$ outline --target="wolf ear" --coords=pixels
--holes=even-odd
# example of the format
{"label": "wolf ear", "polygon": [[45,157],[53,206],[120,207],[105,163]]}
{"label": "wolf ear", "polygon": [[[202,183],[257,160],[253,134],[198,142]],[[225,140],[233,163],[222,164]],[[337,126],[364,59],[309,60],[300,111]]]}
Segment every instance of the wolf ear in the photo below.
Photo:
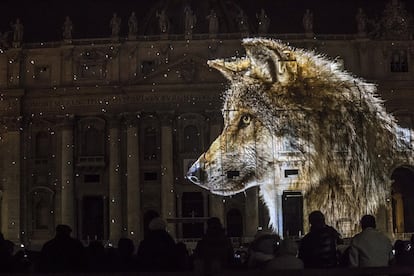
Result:
{"label": "wolf ear", "polygon": [[250,60],[246,58],[242,59],[237,59],[233,61],[226,61],[222,59],[209,60],[207,63],[210,67],[214,68],[220,71],[227,79],[232,80],[239,76],[249,68],[250,64]]}
{"label": "wolf ear", "polygon": [[283,85],[287,85],[296,79],[297,71],[297,64],[296,60],[292,58],[291,52],[284,45],[280,45],[274,41],[263,39],[243,39],[243,45],[246,49],[246,53],[251,63],[249,70],[249,75],[259,79],[267,83],[273,83],[277,82]]}

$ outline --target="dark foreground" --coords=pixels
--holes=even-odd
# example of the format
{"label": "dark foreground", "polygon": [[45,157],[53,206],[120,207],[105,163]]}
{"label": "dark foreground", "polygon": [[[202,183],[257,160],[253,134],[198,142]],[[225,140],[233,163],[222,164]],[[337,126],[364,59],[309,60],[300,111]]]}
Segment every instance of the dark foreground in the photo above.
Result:
{"label": "dark foreground", "polygon": [[276,275],[301,276],[311,276],[330,275],[334,276],[349,275],[359,275],[363,276],[374,275],[382,276],[387,275],[394,275],[403,276],[414,275],[414,267],[379,267],[375,268],[344,268],[322,269],[285,270],[273,271],[249,270],[224,270],[217,274],[198,274],[192,271],[174,272],[101,272],[97,273],[89,272],[81,272],[45,273],[1,273],[0,275],[31,275],[35,276],[40,275],[47,275],[51,276],[56,275],[90,275],[88,276],[97,275],[144,275],[158,275],[162,276],[164,275],[179,276],[180,275],[210,276],[218,275],[223,276],[245,276],[249,275],[260,276]]}

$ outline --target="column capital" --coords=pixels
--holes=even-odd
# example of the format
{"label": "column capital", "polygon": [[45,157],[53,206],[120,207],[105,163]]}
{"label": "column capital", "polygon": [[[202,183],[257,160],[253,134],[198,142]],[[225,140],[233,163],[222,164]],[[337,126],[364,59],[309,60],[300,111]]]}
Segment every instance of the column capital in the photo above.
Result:
{"label": "column capital", "polygon": [[162,126],[171,126],[175,115],[175,112],[173,111],[160,111],[162,112],[157,112],[157,114],[160,120]]}
{"label": "column capital", "polygon": [[58,124],[59,125],[61,129],[69,129],[73,128],[75,116],[72,114],[67,114],[65,115],[56,117]]}
{"label": "column capital", "polygon": [[3,117],[0,121],[4,128],[4,131],[17,131],[21,130],[21,128],[23,121],[23,117],[19,116],[15,116],[17,117]]}
{"label": "column capital", "polygon": [[109,115],[105,116],[107,123],[109,128],[119,128],[121,124],[123,118],[122,114],[112,114],[114,115]]}
{"label": "column capital", "polygon": [[137,126],[139,121],[141,118],[141,112],[130,112],[128,113],[122,113],[123,121],[127,128],[135,127]]}

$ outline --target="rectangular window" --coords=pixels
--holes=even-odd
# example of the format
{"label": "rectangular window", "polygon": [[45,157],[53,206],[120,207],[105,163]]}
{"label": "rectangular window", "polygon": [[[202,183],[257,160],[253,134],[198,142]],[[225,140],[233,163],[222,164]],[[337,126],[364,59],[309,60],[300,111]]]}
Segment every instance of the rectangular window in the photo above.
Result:
{"label": "rectangular window", "polygon": [[287,178],[297,177],[299,173],[299,170],[297,169],[286,169],[288,170],[284,170],[284,177]]}
{"label": "rectangular window", "polygon": [[148,60],[146,61],[142,61],[141,66],[141,70],[140,70],[143,75],[146,75],[151,73],[154,72],[155,68],[155,61],[153,60]]}
{"label": "rectangular window", "polygon": [[407,51],[405,50],[397,50],[399,51],[394,51],[392,54],[390,68],[391,72],[408,72],[408,60]]}
{"label": "rectangular window", "polygon": [[283,226],[283,233],[285,237],[301,237],[303,232],[303,196],[301,192],[295,191],[284,191],[282,196]]}
{"label": "rectangular window", "polygon": [[144,172],[144,181],[157,181],[158,177],[158,176],[157,172]]}
{"label": "rectangular window", "polygon": [[92,174],[94,175],[84,175],[84,183],[99,183],[100,181],[100,175]]}
{"label": "rectangular window", "polygon": [[79,67],[80,72],[79,76],[84,79],[102,79],[104,75],[104,73],[103,64],[88,62],[90,63],[86,63],[80,64],[80,69]]}
{"label": "rectangular window", "polygon": [[50,66],[46,65],[44,66],[36,66],[34,70],[34,79],[40,82],[49,82],[51,77],[51,71]]}

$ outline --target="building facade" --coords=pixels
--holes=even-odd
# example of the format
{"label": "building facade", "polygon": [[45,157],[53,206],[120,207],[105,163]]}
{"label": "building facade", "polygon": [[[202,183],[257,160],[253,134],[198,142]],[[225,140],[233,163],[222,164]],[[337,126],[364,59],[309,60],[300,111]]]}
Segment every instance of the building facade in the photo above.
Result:
{"label": "building facade", "polygon": [[[131,28],[127,37],[122,37],[113,29],[110,37],[102,39],[73,39],[68,32],[61,42],[25,43],[17,39],[0,51],[1,176],[0,189],[1,217],[1,230],[7,239],[35,246],[53,237],[56,224],[68,224],[73,228],[75,236],[85,241],[96,239],[116,243],[119,238],[128,237],[137,242],[143,238],[150,219],[159,215],[167,220],[169,230],[176,239],[192,239],[201,237],[206,217],[217,216],[222,220],[230,236],[243,238],[247,241],[253,237],[259,227],[266,228],[268,221],[267,212],[261,202],[256,188],[232,197],[219,197],[192,184],[184,177],[188,168],[221,132],[223,123],[221,113],[221,94],[226,90],[226,81],[219,73],[207,66],[207,60],[224,57],[238,57],[243,55],[240,39],[246,36],[264,35],[286,41],[294,46],[311,49],[337,59],[347,70],[378,84],[378,89],[388,111],[394,113],[402,127],[414,129],[414,45],[411,25],[395,27],[392,23],[401,20],[384,12],[379,31],[369,36],[365,26],[359,26],[354,35],[314,35],[311,26],[304,26],[304,33],[290,34],[266,33],[267,28],[262,27],[252,30],[243,25],[239,16],[230,18],[223,33],[211,20],[205,32],[193,33],[194,22],[187,18],[182,23],[184,29],[170,30],[158,12],[142,24],[148,31],[148,35],[137,35]],[[414,231],[414,164],[402,164],[388,173],[393,181],[389,198],[378,211],[377,218],[381,229],[397,237]],[[301,236],[307,229],[307,215],[306,202],[301,191],[285,191],[282,195],[283,235]],[[285,177],[289,178],[298,173],[293,164],[285,168]],[[345,229],[347,221],[338,221],[336,228]],[[387,9],[403,9],[392,1]],[[412,15],[399,13],[409,21]],[[401,133],[411,140],[410,133]],[[188,16],[193,15],[191,7]]]}

